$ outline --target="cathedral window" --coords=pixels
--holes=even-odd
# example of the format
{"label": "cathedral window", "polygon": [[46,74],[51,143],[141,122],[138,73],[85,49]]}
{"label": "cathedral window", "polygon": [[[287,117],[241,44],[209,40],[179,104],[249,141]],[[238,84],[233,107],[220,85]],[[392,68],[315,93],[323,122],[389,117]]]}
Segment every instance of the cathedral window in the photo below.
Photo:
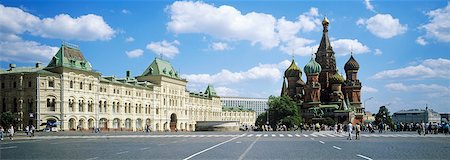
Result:
{"label": "cathedral window", "polygon": [[48,87],[54,87],[54,80],[48,80]]}

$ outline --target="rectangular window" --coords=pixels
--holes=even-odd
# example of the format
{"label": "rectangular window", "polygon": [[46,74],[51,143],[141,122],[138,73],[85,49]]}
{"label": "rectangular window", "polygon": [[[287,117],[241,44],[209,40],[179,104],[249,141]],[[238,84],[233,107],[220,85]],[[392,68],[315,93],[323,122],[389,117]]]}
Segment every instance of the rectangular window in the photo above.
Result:
{"label": "rectangular window", "polygon": [[30,81],[28,81],[28,87],[31,88],[32,86],[32,82]]}
{"label": "rectangular window", "polygon": [[73,81],[70,81],[70,88],[73,88]]}
{"label": "rectangular window", "polygon": [[48,87],[54,87],[54,80],[49,80],[48,83]]}

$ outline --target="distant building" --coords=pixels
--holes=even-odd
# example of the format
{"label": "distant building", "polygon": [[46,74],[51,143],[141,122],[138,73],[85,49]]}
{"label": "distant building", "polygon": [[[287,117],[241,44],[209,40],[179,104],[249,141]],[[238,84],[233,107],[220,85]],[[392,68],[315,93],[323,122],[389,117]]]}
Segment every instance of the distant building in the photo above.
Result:
{"label": "distant building", "polygon": [[431,109],[425,109],[427,110],[421,109],[411,109],[409,110],[402,110],[394,113],[392,117],[395,124],[396,123],[401,123],[399,122],[408,123],[419,123],[423,122],[428,123],[428,122],[435,123],[440,123],[441,121],[441,115]]}
{"label": "distant building", "polygon": [[256,121],[256,115],[255,111],[249,109],[245,109],[240,107],[223,107],[222,110],[222,121],[239,121],[239,124],[242,125],[254,126]]}
{"label": "distant building", "polygon": [[449,116],[450,118],[450,113],[440,113],[441,118],[441,122],[445,122],[446,123],[450,122]]}
{"label": "distant building", "polygon": [[364,117],[363,116],[364,122],[365,123],[370,123],[375,121],[375,116],[372,116],[374,115],[370,112],[366,111]]}
{"label": "distant building", "polygon": [[245,109],[250,109],[256,112],[256,116],[267,111],[264,110],[268,109],[268,103],[267,105],[268,99],[269,98],[255,98],[237,97],[221,97],[221,103],[226,107],[241,107]]}

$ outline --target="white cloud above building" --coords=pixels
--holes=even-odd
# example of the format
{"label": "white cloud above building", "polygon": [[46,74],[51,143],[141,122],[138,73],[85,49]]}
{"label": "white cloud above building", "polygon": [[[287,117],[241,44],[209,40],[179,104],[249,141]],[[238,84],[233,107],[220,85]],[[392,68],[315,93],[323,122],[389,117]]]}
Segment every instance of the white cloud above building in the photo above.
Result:
{"label": "white cloud above building", "polygon": [[437,59],[427,59],[417,65],[408,66],[403,68],[382,71],[377,73],[373,76],[370,78],[376,79],[399,78],[421,79],[434,78],[446,79],[450,79],[450,59],[439,58]]}
{"label": "white cloud above building", "polygon": [[173,42],[168,42],[165,40],[157,42],[152,42],[148,44],[147,44],[146,48],[151,51],[155,53],[157,55],[162,55],[169,58],[174,58],[179,52],[178,46],[180,45],[180,42],[176,40],[172,41]]}
{"label": "white cloud above building", "polygon": [[126,55],[130,58],[134,58],[141,57],[143,55],[144,51],[141,49],[136,49],[129,51],[125,51]]}
{"label": "white cloud above building", "polygon": [[366,29],[374,35],[380,38],[387,39],[403,34],[407,31],[407,25],[405,24],[401,24],[399,19],[393,17],[392,15],[388,14],[376,14],[376,15],[368,19],[359,19],[356,23],[356,24],[361,26],[365,26]]}

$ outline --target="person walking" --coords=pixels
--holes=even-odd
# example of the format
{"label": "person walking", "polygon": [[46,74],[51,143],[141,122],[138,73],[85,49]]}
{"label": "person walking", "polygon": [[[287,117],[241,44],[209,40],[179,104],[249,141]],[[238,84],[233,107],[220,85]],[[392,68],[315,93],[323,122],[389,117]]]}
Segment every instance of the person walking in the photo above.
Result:
{"label": "person walking", "polygon": [[11,125],[10,129],[8,129],[10,139],[13,140],[14,132],[14,127]]}
{"label": "person walking", "polygon": [[35,129],[34,125],[31,125],[31,131],[30,129],[31,133],[30,137],[33,136],[33,138],[35,133],[36,127]]}
{"label": "person walking", "polygon": [[29,136],[29,132],[30,130],[29,126],[26,126],[25,129],[26,135]]}
{"label": "person walking", "polygon": [[360,138],[361,127],[359,123],[356,125],[356,139],[359,140]]}
{"label": "person walking", "polygon": [[0,141],[3,141],[4,135],[4,129],[1,125],[0,127]]}
{"label": "person walking", "polygon": [[351,122],[349,122],[348,126],[347,124],[348,138],[346,139],[351,140],[352,140],[352,133],[353,127]]}

